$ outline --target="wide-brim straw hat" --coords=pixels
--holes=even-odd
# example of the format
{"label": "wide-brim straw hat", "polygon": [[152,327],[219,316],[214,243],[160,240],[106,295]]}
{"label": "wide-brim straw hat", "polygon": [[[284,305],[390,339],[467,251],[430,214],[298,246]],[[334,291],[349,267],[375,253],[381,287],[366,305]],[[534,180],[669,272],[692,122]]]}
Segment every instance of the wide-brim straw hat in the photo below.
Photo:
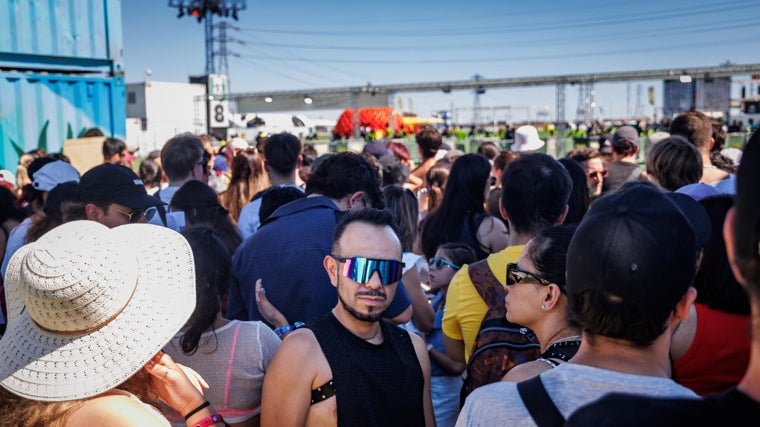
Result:
{"label": "wide-brim straw hat", "polygon": [[193,256],[190,246],[182,235],[164,227],[147,224],[129,224],[110,229],[97,222],[84,220],[63,224],[46,233],[38,240],[19,249],[10,261],[5,280],[8,315],[7,330],[0,343],[0,385],[17,395],[37,401],[67,401],[95,396],[116,387],[134,374],[168,343],[189,318],[195,307],[195,277]]}

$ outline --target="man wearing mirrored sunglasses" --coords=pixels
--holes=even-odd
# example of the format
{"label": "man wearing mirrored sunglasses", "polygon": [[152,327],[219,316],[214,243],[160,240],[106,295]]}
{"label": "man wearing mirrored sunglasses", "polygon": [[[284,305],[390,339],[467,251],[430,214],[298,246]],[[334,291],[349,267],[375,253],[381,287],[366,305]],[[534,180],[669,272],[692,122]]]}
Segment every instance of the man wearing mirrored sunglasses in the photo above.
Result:
{"label": "man wearing mirrored sunglasses", "polygon": [[306,327],[291,332],[283,342],[269,366],[264,380],[262,403],[262,425],[302,425],[431,426],[435,424],[430,393],[430,364],[425,343],[421,338],[382,319],[398,288],[403,269],[402,248],[391,214],[381,209],[363,209],[349,214],[336,226],[331,253],[323,258],[323,266],[337,292],[337,304],[326,314],[308,323]]}
{"label": "man wearing mirrored sunglasses", "polygon": [[104,163],[89,170],[81,177],[79,185],[79,197],[87,219],[99,222],[111,228],[129,223],[146,222],[151,213],[155,212],[155,207],[164,205],[161,201],[154,197],[147,194],[143,183],[134,171],[120,164]]}
{"label": "man wearing mirrored sunglasses", "polygon": [[[287,322],[306,321],[329,312],[334,305],[337,294],[322,266],[325,255],[330,254],[334,230],[339,220],[345,213],[368,207],[383,208],[379,171],[361,155],[348,152],[332,155],[323,161],[310,177],[306,189],[306,197],[287,203],[273,212],[255,234],[245,239],[233,256],[233,273],[237,281],[230,286],[227,314],[227,318],[242,320],[266,320],[259,311],[255,298],[255,283],[259,278],[266,290],[266,297],[284,316]],[[400,323],[408,321],[411,317],[411,300],[402,285],[395,294],[392,304],[385,312],[386,317]]]}

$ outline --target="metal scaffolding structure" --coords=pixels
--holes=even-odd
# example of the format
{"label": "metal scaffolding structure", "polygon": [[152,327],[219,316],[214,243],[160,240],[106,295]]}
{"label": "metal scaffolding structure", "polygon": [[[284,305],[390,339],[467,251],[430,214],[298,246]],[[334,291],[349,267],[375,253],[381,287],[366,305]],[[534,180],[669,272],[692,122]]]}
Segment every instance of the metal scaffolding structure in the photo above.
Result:
{"label": "metal scaffolding structure", "polygon": [[[593,84],[613,82],[630,82],[650,80],[678,80],[682,76],[686,75],[696,78],[760,74],[760,64],[728,65],[617,72],[561,75],[549,76],[464,80],[381,85],[371,85],[289,90],[274,90],[258,92],[234,93],[227,98],[238,103],[238,111],[268,112],[339,109],[349,106],[362,107],[390,105],[396,93],[425,92],[441,91],[447,94],[454,90],[474,91],[501,88],[555,85],[557,92],[557,113],[555,119],[560,124],[565,116],[564,91],[567,85]],[[306,104],[304,100],[306,93],[312,103]]]}

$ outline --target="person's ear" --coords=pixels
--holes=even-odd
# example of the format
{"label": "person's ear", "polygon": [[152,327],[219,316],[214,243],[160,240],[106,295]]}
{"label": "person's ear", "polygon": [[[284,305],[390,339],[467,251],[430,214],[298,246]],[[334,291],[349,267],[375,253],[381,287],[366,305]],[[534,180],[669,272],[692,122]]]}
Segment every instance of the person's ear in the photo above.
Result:
{"label": "person's ear", "polygon": [[328,255],[323,258],[323,266],[326,271],[333,286],[337,287],[338,280],[337,276],[338,272],[338,263],[332,256]]}
{"label": "person's ear", "polygon": [[566,204],[565,208],[562,214],[558,218],[556,222],[555,220],[555,225],[559,225],[563,224],[569,211],[569,205]]}
{"label": "person's ear", "polygon": [[678,302],[673,312],[674,315],[677,320],[681,321],[685,320],[688,316],[691,307],[694,303],[696,299],[697,295],[697,290],[693,287],[690,286],[685,293]]}
{"label": "person's ear", "polygon": [[506,211],[502,202],[501,198],[500,197],[498,205],[499,207],[499,211],[502,217],[505,221],[509,221],[509,217]]}
{"label": "person's ear", "polygon": [[555,307],[558,303],[560,299],[561,294],[561,290],[557,284],[552,283],[552,284],[545,286],[545,290],[546,290],[544,298],[542,302],[542,306],[546,311],[550,310]]}
{"label": "person's ear", "polygon": [[348,205],[349,209],[353,208],[356,204],[361,203],[363,199],[364,201],[363,207],[364,206],[370,206],[367,202],[365,193],[362,191],[357,191],[350,196],[348,201]]}
{"label": "person's ear", "polygon": [[86,219],[95,221],[99,222],[100,217],[104,212],[98,207],[91,203],[85,204],[85,211]]}
{"label": "person's ear", "polygon": [[732,271],[736,279],[739,283],[743,284],[745,280],[741,272],[735,263],[735,253],[734,246],[735,240],[733,230],[734,230],[735,216],[735,208],[731,207],[727,213],[724,222],[722,231],[725,243],[725,247],[728,261]]}

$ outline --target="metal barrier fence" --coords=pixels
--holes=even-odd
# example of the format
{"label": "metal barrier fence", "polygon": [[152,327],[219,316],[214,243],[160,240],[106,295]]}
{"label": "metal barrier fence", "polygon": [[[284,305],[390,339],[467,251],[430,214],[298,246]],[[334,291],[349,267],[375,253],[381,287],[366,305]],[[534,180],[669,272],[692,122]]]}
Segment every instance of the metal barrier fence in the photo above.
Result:
{"label": "metal barrier fence", "polygon": [[[598,149],[600,143],[594,138],[578,138],[549,136],[546,140],[546,144],[540,151],[545,152],[555,158],[561,158],[566,156],[568,152],[577,147],[585,146]],[[362,139],[355,138],[351,139],[330,141],[322,140],[304,141],[314,146],[318,154],[335,153],[349,151],[361,153],[366,142]],[[475,152],[479,144],[486,141],[494,141],[501,150],[508,151],[513,143],[513,139],[502,139],[494,137],[472,137],[464,139],[445,138],[444,142],[453,149],[461,150],[466,153]],[[751,134],[750,133],[731,133],[727,134],[724,148],[742,148]],[[396,140],[404,143],[412,156],[412,160],[416,165],[420,160],[419,150],[414,138],[410,137],[402,140]],[[637,162],[643,165],[647,148],[650,143],[647,138],[642,138]]]}

